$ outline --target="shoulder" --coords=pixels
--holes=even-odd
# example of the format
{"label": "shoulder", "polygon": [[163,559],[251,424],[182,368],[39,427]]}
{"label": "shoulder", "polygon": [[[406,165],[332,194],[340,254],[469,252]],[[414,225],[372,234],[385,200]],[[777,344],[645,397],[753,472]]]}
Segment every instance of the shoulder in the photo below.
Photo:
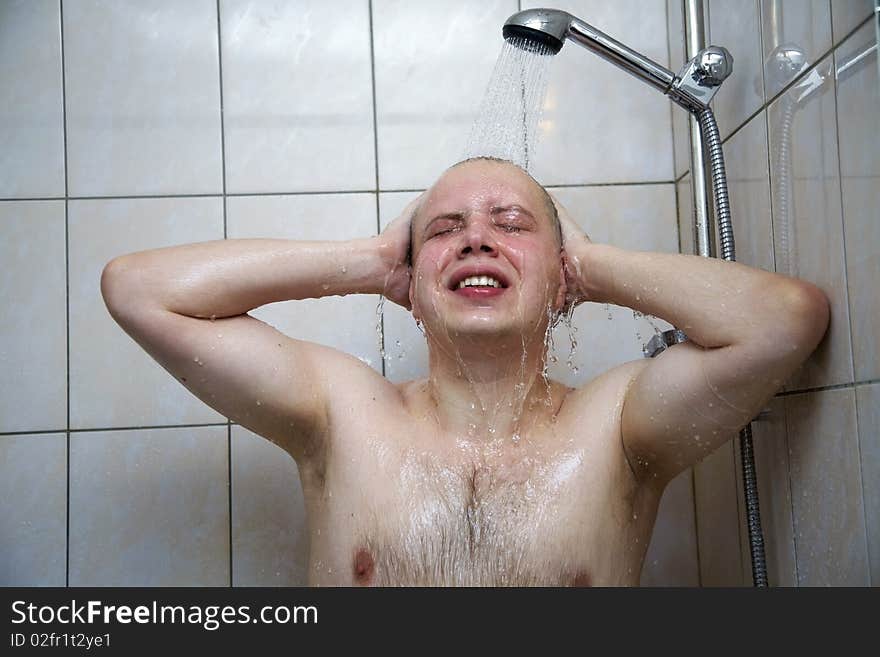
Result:
{"label": "shoulder", "polygon": [[593,408],[598,405],[607,408],[622,404],[629,388],[648,364],[648,360],[635,360],[623,363],[610,369],[578,387],[569,390],[565,404],[573,410]]}

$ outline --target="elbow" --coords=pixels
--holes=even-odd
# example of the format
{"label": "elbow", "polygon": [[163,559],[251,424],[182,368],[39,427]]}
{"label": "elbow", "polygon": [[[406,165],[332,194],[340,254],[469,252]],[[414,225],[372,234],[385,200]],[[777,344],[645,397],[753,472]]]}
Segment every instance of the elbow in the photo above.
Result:
{"label": "elbow", "polygon": [[786,281],[781,293],[780,306],[785,309],[785,321],[787,332],[795,337],[798,342],[811,353],[825,336],[830,320],[830,302],[825,293],[819,287],[807,282],[798,280],[796,281]]}
{"label": "elbow", "polygon": [[100,282],[101,293],[106,307],[112,316],[118,321],[122,315],[126,304],[130,302],[133,296],[132,269],[126,256],[120,256],[107,263],[102,272]]}

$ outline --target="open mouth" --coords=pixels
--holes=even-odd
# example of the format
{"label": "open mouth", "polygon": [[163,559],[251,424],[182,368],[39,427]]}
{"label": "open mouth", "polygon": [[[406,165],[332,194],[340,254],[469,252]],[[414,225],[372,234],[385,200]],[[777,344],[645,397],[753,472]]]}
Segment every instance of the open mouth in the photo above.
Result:
{"label": "open mouth", "polygon": [[454,278],[450,288],[454,294],[465,298],[476,299],[484,299],[498,296],[504,293],[508,286],[505,280],[498,275],[485,273],[480,273],[458,277],[457,282]]}

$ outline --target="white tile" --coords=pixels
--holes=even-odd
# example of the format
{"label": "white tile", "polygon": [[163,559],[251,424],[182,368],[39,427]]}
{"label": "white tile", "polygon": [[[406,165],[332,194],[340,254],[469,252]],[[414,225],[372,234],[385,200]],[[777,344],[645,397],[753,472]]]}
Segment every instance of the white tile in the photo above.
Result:
{"label": "white tile", "polygon": [[683,586],[694,587],[699,586],[699,573],[693,492],[693,470],[688,468],[669,483],[662,496],[649,547],[646,554],[640,581],[640,586]]}
{"label": "white tile", "polygon": [[376,0],[372,3],[375,62],[379,176],[380,190],[426,188],[450,165],[462,159],[469,133],[495,62],[503,44],[501,29],[506,18],[517,11],[516,0],[428,0],[417,3],[400,0]]}
{"label": "white tile", "polygon": [[227,426],[71,434],[70,451],[70,512],[69,581],[71,586],[227,586],[229,582],[229,516]]}
{"label": "white tile", "polygon": [[872,586],[880,586],[880,383],[856,387],[856,394],[858,414],[859,452],[861,463],[861,473],[869,559]]}
{"label": "white tile", "polygon": [[[880,105],[880,75],[875,54],[863,64],[852,69],[853,73],[842,75],[837,83],[837,101],[843,217],[846,243],[846,260],[855,371],[855,380],[862,381],[880,378],[880,298],[875,286],[880,277],[880,255],[876,246],[880,241],[880,226],[878,210],[880,206],[880,114],[877,110]],[[835,51],[835,65],[839,69],[876,42],[874,25],[869,22]]]}
{"label": "white tile", "polygon": [[787,396],[786,404],[791,470],[791,480],[798,579],[800,586],[866,586],[869,582],[869,572],[854,389],[843,389]]}
{"label": "white tile", "polygon": [[103,268],[114,257],[137,251],[223,238],[222,201],[218,198],[87,200],[69,201],[71,428],[96,428],[222,422],[226,419],[203,403],[150,357],[109,315],[100,292],[100,279]]}
{"label": "white tile", "polygon": [[741,129],[724,145],[725,163],[728,180],[728,186],[737,262],[769,271],[774,271],[773,237],[771,215],[770,186],[766,118],[763,111]]}
{"label": "white tile", "polygon": [[831,11],[834,43],[837,44],[846,37],[849,32],[870,16],[875,11],[874,0],[831,0]]}
{"label": "white tile", "polygon": [[64,160],[63,107],[59,3],[55,0],[8,0],[0,4],[0,89],[4,90],[0,98],[0,198],[64,196]]}
{"label": "white tile", "polygon": [[[550,78],[535,158],[534,176],[545,185],[575,184],[605,182],[668,181],[673,180],[673,157],[670,125],[672,104],[664,95],[576,44],[569,41],[554,59],[550,69]],[[640,1],[632,0],[610,3],[593,0],[572,0],[554,5],[569,12],[662,65],[668,66],[667,20],[665,0]],[[541,1],[522,3],[524,9],[543,6]]]}
{"label": "white tile", "polygon": [[0,279],[0,295],[6,308],[0,315],[0,368],[4,375],[0,383],[0,431],[33,431],[67,429],[67,342],[66,319],[65,222],[63,201],[0,201],[0,262],[5,270]]}
{"label": "white tile", "polygon": [[233,586],[307,586],[309,542],[304,501],[297,466],[291,456],[269,441],[238,426],[232,426],[232,522]]}
{"label": "white tile", "polygon": [[812,64],[831,47],[831,10],[828,0],[761,0],[764,65],[765,96],[769,99],[779,92],[803,70]]}
{"label": "white tile", "polygon": [[692,255],[696,254],[694,209],[690,173],[681,179],[676,185],[676,198],[678,217],[679,247],[682,254]]}
{"label": "white tile", "polygon": [[346,0],[329,3],[318,0],[255,2],[248,0],[226,0],[220,3],[226,177],[227,191],[235,193],[374,189],[375,167],[368,3],[364,0]]}
{"label": "white tile", "polygon": [[198,0],[182,3],[174,0],[126,1],[96,0],[92,2],[67,2],[63,4],[69,191],[72,196],[197,193],[216,193],[222,190],[220,115],[220,89],[216,1]]}
{"label": "white tile", "polygon": [[66,433],[0,436],[0,586],[64,586],[66,574],[67,473],[66,468],[67,450]]}
{"label": "white tile", "polygon": [[[677,221],[674,184],[654,185],[560,188],[551,190],[593,241],[626,249],[678,253]],[[551,377],[572,386],[579,386],[611,368],[625,362],[643,358],[642,347],[654,334],[653,323],[660,332],[672,326],[661,319],[635,318],[631,309],[607,304],[583,303],[574,310],[571,333],[562,321],[554,332],[556,362],[549,365]],[[572,337],[577,344],[573,357],[571,353]]]}
{"label": "white tile", "polygon": [[[426,377],[428,373],[428,351],[425,337],[418,328],[410,311],[387,300],[383,308],[384,320],[385,370],[387,378],[395,383]],[[380,193],[380,222],[382,229],[395,219],[411,200],[418,196],[420,192]]]}
{"label": "white tile", "polygon": [[[227,235],[232,239],[257,237],[304,240],[342,240],[368,237],[376,234],[376,198],[374,194],[351,194],[233,197],[227,199]],[[353,295],[346,297],[327,297],[269,304],[250,313],[291,337],[318,343],[349,353],[381,371],[376,325],[376,309],[379,299],[377,295]]]}
{"label": "white tile", "polygon": [[[835,97],[832,84],[801,101],[796,85],[769,106],[768,115],[775,264],[777,272],[809,281],[821,288],[829,299],[831,315],[828,331],[816,350],[786,384],[787,391],[852,382],[853,373],[847,288],[846,282],[837,141]],[[827,57],[813,69],[821,76],[831,75],[832,59]]]}
{"label": "white tile", "polygon": [[733,73],[727,78],[714,98],[712,105],[723,138],[725,138],[761,106],[764,100],[763,85],[763,66],[761,32],[761,21],[758,0],[709,0],[709,19],[710,29],[707,38],[711,44],[726,47],[734,58]]}
{"label": "white tile", "polygon": [[741,485],[736,476],[734,442],[730,440],[694,467],[695,499],[701,582],[702,586],[742,586],[746,580],[743,569],[737,487]]}

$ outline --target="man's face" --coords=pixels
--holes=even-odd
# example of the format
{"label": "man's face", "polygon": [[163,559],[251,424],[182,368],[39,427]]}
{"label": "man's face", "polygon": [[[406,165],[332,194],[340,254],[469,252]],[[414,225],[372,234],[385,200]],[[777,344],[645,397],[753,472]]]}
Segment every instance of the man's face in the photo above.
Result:
{"label": "man's face", "polygon": [[413,276],[410,293],[414,316],[422,321],[428,331],[444,331],[450,335],[524,335],[545,330],[549,311],[559,311],[564,300],[564,277],[556,228],[549,215],[543,192],[529,176],[511,164],[488,161],[473,161],[449,169],[426,194],[414,218],[412,229]]}

